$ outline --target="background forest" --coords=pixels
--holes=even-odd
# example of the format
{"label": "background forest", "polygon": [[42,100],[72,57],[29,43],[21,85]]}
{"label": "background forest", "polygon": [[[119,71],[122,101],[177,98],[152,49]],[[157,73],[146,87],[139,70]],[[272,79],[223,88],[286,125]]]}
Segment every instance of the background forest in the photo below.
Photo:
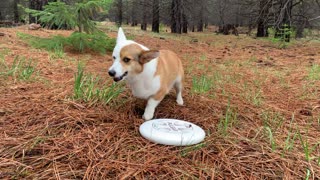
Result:
{"label": "background forest", "polygon": [[[142,30],[147,30],[148,26],[154,32],[158,32],[165,26],[170,27],[170,32],[175,33],[186,33],[189,31],[195,32],[196,31],[201,32],[210,25],[220,26],[219,32],[226,34],[231,30],[238,27],[245,27],[249,28],[243,33],[251,34],[253,29],[256,37],[265,37],[269,36],[268,27],[274,30],[273,36],[284,36],[286,29],[294,32],[294,36],[298,38],[304,37],[306,32],[305,29],[316,28],[320,27],[320,0],[201,0],[197,1],[187,0],[113,0],[103,0],[91,2],[99,2],[104,4],[104,9],[109,9],[109,13],[95,13],[92,20],[103,21],[107,18],[111,21],[116,22],[118,26],[125,24],[133,26],[140,26]],[[43,10],[46,5],[51,2],[55,2],[55,0],[5,0],[0,3],[1,12],[0,20],[14,20],[16,23],[21,22],[36,22],[36,18],[28,15],[17,7],[21,4],[32,9],[39,10]],[[88,2],[83,0],[76,1],[74,0],[61,0],[60,2],[70,5]]]}
{"label": "background forest", "polygon": [[[320,180],[320,0],[92,0],[0,0],[0,179],[279,179],[290,179]],[[171,118],[189,121],[203,128],[206,134],[205,140],[196,145],[181,147],[155,144],[142,137],[139,131],[146,102],[134,97],[124,82],[115,83],[107,72],[113,61],[112,52],[115,45],[119,25],[123,28],[127,38],[142,44],[151,49],[168,49],[173,51],[181,58],[185,74],[185,79],[183,95],[185,106],[178,106],[175,102],[175,91],[170,92],[155,110],[155,118]]]}

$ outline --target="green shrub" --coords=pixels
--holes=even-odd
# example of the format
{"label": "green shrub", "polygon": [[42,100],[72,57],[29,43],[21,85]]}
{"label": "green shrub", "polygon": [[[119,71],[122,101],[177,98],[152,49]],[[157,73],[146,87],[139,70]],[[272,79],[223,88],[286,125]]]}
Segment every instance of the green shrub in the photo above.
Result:
{"label": "green shrub", "polygon": [[98,13],[107,11],[111,4],[111,0],[77,0],[67,4],[64,2],[50,2],[44,6],[44,10],[40,10],[42,11],[22,7],[25,11],[27,13],[34,17],[39,18],[38,21],[43,24],[49,28],[53,27],[71,29],[78,27],[78,31],[81,32],[92,33],[98,31],[93,20],[92,20]]}
{"label": "green shrub", "polygon": [[69,37],[65,37],[60,35],[58,35],[48,38],[43,38],[17,32],[17,36],[25,41],[31,46],[35,48],[42,49],[53,52],[63,52],[64,48],[71,48],[71,50],[77,51],[82,53],[86,51],[86,50],[90,50],[95,52],[104,53],[107,51],[112,51],[113,47],[115,46],[116,40],[112,38],[110,38],[105,34],[101,32],[97,32],[93,34],[89,34],[76,32],[72,33]]}
{"label": "green shrub", "polygon": [[103,33],[88,34],[76,32],[72,33],[67,39],[68,45],[69,45],[73,48],[72,49],[79,51],[77,52],[83,52],[86,50],[91,50],[96,52],[105,53],[106,49],[107,50],[111,51],[115,45],[116,42],[115,39],[112,39],[107,36]]}
{"label": "green shrub", "polygon": [[268,28],[268,33],[272,36],[271,41],[274,43],[279,45],[277,46],[281,49],[284,49],[288,47],[291,36],[292,38],[295,34],[295,33],[292,27],[291,29],[287,24],[285,24],[281,27],[283,28],[278,29],[278,30],[274,28]]}
{"label": "green shrub", "polygon": [[63,49],[64,45],[68,43],[66,38],[60,35],[57,35],[49,38],[45,38],[33,36],[31,35],[18,32],[17,35],[20,38],[25,41],[31,46],[38,49],[44,49],[48,51],[52,51],[59,50]]}
{"label": "green shrub", "polygon": [[63,2],[49,2],[45,7],[44,5],[44,10],[42,11],[35,10],[26,8],[25,11],[30,14],[30,15],[35,17],[39,17],[39,21],[43,23],[49,28],[53,26],[57,26],[59,30],[63,25],[64,27],[68,29],[72,29],[76,27],[77,23],[76,22],[76,14],[71,12],[72,11],[71,6],[67,5]]}

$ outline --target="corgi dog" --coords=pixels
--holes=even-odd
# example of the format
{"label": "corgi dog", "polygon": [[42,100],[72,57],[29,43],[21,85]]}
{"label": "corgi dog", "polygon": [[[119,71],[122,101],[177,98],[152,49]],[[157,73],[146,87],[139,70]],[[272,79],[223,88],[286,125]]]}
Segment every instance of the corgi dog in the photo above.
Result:
{"label": "corgi dog", "polygon": [[143,45],[131,40],[127,40],[122,28],[119,27],[116,44],[113,51],[113,63],[108,72],[115,82],[125,80],[131,90],[134,97],[147,100],[147,104],[142,118],[146,121],[152,119],[156,108],[163,99],[174,86],[176,93],[176,102],[182,106],[184,102],[182,96],[184,73],[182,63],[177,54],[169,50],[151,50]]}

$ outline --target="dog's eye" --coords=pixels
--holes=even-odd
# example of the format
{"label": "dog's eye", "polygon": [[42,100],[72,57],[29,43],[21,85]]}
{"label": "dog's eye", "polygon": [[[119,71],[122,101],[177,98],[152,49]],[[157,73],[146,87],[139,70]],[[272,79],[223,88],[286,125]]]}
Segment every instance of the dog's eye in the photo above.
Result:
{"label": "dog's eye", "polygon": [[114,55],[113,57],[114,61],[116,58]]}
{"label": "dog's eye", "polygon": [[131,60],[129,58],[125,57],[124,59],[123,57],[123,61],[126,63],[127,63]]}

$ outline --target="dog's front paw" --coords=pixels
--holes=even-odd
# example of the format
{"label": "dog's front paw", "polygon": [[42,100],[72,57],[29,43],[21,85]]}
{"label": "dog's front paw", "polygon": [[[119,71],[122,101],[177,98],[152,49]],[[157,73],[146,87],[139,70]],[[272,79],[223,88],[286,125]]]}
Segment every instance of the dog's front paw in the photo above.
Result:
{"label": "dog's front paw", "polygon": [[178,97],[176,101],[178,105],[183,106],[184,102],[182,98],[180,97]]}
{"label": "dog's front paw", "polygon": [[146,121],[151,120],[153,118],[153,114],[149,113],[143,113],[145,114],[141,117]]}

